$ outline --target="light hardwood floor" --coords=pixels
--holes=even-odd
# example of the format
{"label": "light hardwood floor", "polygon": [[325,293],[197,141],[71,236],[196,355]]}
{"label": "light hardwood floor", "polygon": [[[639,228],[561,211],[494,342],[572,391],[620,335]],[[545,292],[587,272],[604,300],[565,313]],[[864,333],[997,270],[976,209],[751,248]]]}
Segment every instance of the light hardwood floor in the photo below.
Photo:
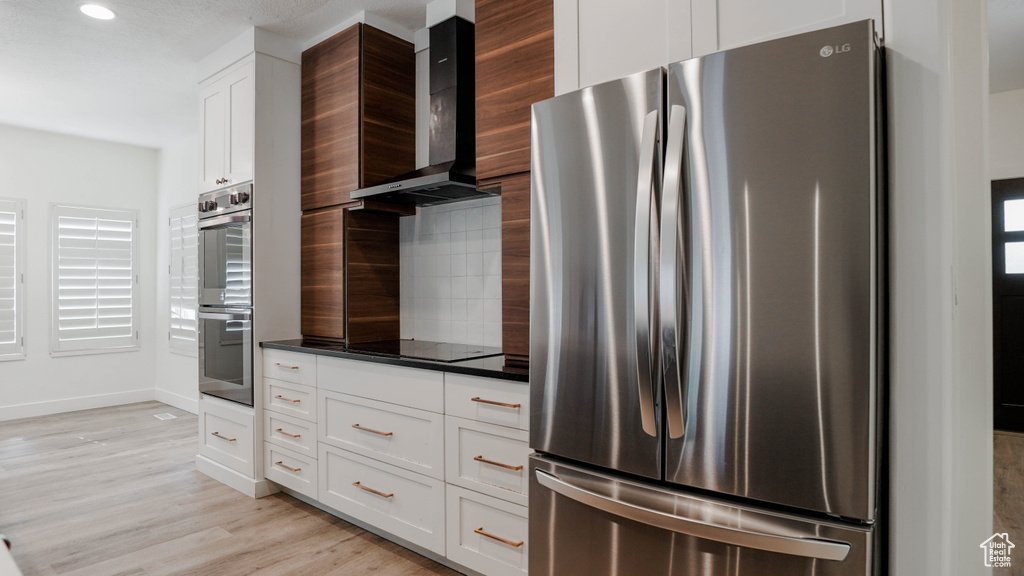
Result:
{"label": "light hardwood floor", "polygon": [[[157,402],[135,404],[0,423],[0,531],[12,541],[12,554],[26,576],[101,576],[363,575],[391,576],[456,575],[454,571],[281,493],[255,501],[195,471],[194,459],[197,451],[197,416]],[[154,414],[171,412],[177,419],[159,421]]]}

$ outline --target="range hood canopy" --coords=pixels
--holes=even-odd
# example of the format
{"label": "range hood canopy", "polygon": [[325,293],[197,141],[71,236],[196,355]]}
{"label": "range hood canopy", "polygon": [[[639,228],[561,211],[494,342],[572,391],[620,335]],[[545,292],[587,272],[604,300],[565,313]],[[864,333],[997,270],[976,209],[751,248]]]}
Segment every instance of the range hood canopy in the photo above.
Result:
{"label": "range hood canopy", "polygon": [[477,190],[475,158],[475,49],[473,24],[456,16],[430,27],[430,74],[429,166],[354,192],[352,198],[415,206],[428,206],[494,195],[489,192]]}

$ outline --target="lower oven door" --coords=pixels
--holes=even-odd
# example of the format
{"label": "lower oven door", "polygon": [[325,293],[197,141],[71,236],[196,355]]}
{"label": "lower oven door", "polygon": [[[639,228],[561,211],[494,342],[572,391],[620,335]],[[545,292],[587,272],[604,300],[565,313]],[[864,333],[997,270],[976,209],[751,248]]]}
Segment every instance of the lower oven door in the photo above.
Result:
{"label": "lower oven door", "polygon": [[249,406],[253,406],[253,356],[252,313],[250,309],[214,309],[200,307],[198,312],[199,326],[199,392]]}

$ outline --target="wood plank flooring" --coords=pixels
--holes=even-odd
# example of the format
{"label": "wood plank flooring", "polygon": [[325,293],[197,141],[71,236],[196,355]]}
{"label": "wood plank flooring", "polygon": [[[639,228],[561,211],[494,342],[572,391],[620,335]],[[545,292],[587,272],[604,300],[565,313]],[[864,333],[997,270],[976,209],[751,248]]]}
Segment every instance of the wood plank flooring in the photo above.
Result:
{"label": "wood plank flooring", "polygon": [[[281,493],[255,501],[195,471],[194,459],[197,451],[197,416],[155,401],[0,423],[0,531],[12,541],[12,553],[25,576],[286,576],[332,576],[374,574],[380,576],[457,575],[454,571]],[[157,413],[172,413],[177,419],[158,420]]]}

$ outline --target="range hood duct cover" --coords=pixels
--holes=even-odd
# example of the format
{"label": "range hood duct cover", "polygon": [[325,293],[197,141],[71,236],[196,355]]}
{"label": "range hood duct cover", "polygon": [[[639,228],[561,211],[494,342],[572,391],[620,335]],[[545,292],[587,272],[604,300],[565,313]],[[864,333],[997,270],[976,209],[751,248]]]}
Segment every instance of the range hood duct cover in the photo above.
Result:
{"label": "range hood duct cover", "polygon": [[473,24],[458,17],[452,17],[430,28],[430,71],[429,166],[354,192],[351,198],[415,206],[428,206],[494,195],[476,189],[475,142],[475,48]]}

